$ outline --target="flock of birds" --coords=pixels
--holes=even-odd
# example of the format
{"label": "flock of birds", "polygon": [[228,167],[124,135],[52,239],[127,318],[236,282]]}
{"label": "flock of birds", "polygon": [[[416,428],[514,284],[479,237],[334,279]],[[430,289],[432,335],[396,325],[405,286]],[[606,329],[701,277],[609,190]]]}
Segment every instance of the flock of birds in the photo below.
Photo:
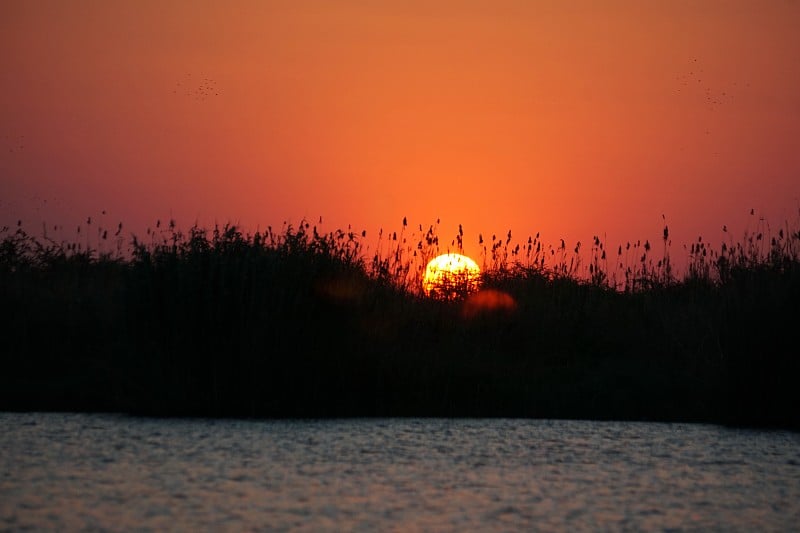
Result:
{"label": "flock of birds", "polygon": [[[689,63],[685,72],[675,77],[679,85],[675,92],[689,96],[694,102],[702,101],[706,111],[713,112],[718,110],[723,106],[730,104],[734,99],[733,93],[741,86],[735,81],[729,86],[722,89],[709,83],[707,73],[697,58],[692,58]],[[706,127],[704,133],[708,136],[712,133],[710,128]],[[750,83],[745,83],[741,87],[749,87]],[[719,152],[712,154],[718,156]]]}
{"label": "flock of birds", "polygon": [[[708,111],[714,111],[734,100],[734,92],[741,87],[748,87],[749,83],[739,85],[735,81],[728,87],[721,89],[710,84],[706,72],[701,63],[696,57],[689,60],[686,70],[675,78],[679,85],[675,92],[690,96],[696,101],[701,98]],[[194,76],[190,73],[186,73],[175,85],[172,91],[174,95],[190,98],[196,101],[204,101],[211,98],[220,96],[221,92],[217,85],[216,80],[208,77]],[[18,153],[25,150],[24,135],[4,135],[0,149],[10,153]],[[705,134],[710,134],[710,130],[706,130]]]}
{"label": "flock of birds", "polygon": [[24,150],[24,136],[20,135],[5,135],[3,138],[4,144],[6,144],[8,148],[8,152],[20,152]]}
{"label": "flock of birds", "polygon": [[731,83],[734,89],[728,88],[724,90],[720,90],[712,87],[704,77],[705,71],[695,58],[691,62],[688,70],[682,74],[678,75],[676,78],[680,85],[676,92],[683,92],[696,96],[701,95],[708,111],[716,111],[720,106],[730,103],[734,98],[731,91],[738,87],[736,82]]}
{"label": "flock of birds", "polygon": [[217,86],[216,81],[210,78],[193,78],[190,72],[182,80],[177,82],[173,91],[174,94],[192,98],[198,101],[204,101],[209,98],[219,96],[220,92]]}

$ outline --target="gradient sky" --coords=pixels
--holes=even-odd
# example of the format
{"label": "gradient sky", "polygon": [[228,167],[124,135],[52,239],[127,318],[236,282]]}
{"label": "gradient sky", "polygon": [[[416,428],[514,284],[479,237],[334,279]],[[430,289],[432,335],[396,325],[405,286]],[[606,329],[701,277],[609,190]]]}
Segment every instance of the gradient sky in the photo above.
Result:
{"label": "gradient sky", "polygon": [[441,218],[442,237],[454,235],[459,223],[464,225],[467,252],[477,255],[477,233],[505,235],[510,228],[520,240],[539,231],[545,241],[589,242],[594,234],[605,235],[609,246],[637,239],[660,239],[664,213],[675,245],[696,239],[721,240],[723,224],[740,233],[752,222],[751,207],[775,224],[797,220],[800,203],[800,5],[797,1],[542,2],[534,1],[358,1],[214,2],[1,0],[0,15],[0,224],[76,226],[90,216],[140,232],[157,219],[175,218],[180,226],[231,221],[252,228],[324,217],[326,230],[350,224],[375,236],[379,228],[399,231],[404,215],[412,225],[429,225]]}

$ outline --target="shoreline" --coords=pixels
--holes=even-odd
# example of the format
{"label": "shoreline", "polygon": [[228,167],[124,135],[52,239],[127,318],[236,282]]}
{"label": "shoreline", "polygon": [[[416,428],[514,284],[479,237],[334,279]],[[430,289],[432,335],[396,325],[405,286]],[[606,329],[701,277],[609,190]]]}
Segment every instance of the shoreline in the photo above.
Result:
{"label": "shoreline", "polygon": [[98,410],[160,416],[202,416],[243,418],[440,417],[501,417],[557,419],[680,421],[800,429],[800,365],[795,334],[800,298],[800,232],[786,235],[786,242],[758,260],[735,255],[683,280],[663,280],[656,271],[642,290],[623,292],[608,289],[600,274],[591,282],[509,264],[503,269],[483,273],[483,291],[447,300],[424,298],[369,268],[350,240],[299,232],[267,240],[242,235],[234,229],[212,234],[194,233],[159,246],[141,246],[131,260],[88,256],[55,248],[11,248],[15,241],[4,239],[0,264],[0,335],[4,341],[0,379],[0,410]]}

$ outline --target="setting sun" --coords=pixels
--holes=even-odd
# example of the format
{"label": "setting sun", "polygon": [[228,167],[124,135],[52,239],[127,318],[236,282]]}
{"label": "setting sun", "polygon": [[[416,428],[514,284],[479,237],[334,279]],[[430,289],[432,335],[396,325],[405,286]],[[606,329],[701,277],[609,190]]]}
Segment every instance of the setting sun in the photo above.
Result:
{"label": "setting sun", "polygon": [[474,260],[466,256],[454,253],[448,253],[436,257],[427,264],[422,284],[423,291],[427,296],[448,299],[462,297],[477,290],[480,284],[480,269]]}

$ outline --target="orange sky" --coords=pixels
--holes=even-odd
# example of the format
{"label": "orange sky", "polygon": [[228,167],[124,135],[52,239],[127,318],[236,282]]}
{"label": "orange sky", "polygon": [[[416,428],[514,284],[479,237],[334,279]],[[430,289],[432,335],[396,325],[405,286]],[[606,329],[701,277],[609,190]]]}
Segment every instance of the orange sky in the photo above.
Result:
{"label": "orange sky", "polygon": [[138,231],[172,215],[180,225],[233,221],[251,228],[323,216],[327,230],[350,224],[375,236],[379,228],[399,231],[404,215],[413,226],[442,220],[442,237],[453,237],[460,222],[465,227],[467,252],[477,255],[477,234],[514,232],[521,240],[539,231],[545,241],[589,242],[594,234],[606,235],[610,247],[634,239],[659,239],[665,213],[676,247],[702,234],[708,241],[722,240],[721,225],[743,232],[752,207],[775,223],[797,219],[800,197],[800,2],[686,2],[382,1],[188,2],[2,1],[0,11],[0,225],[22,219],[37,230],[41,221],[75,226],[89,215]]}

